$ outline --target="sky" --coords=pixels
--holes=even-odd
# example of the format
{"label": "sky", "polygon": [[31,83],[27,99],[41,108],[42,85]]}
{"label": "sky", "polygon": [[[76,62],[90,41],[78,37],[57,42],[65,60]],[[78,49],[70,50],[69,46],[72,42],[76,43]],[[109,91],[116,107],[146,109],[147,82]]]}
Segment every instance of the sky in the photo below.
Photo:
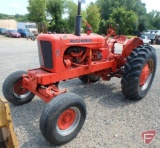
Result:
{"label": "sky", "polygon": [[[0,13],[2,13],[10,15],[20,14],[24,14],[28,13],[27,10],[27,8],[26,8],[28,5],[28,0],[1,0],[0,3]],[[149,12],[153,10],[157,10],[160,11],[160,0],[142,0],[142,2],[144,2],[146,4],[147,12]],[[86,4],[87,6],[90,2],[94,2],[97,0],[86,0],[86,3],[81,5],[83,6],[81,7],[86,7]],[[72,0],[76,2],[78,1],[76,0]]]}

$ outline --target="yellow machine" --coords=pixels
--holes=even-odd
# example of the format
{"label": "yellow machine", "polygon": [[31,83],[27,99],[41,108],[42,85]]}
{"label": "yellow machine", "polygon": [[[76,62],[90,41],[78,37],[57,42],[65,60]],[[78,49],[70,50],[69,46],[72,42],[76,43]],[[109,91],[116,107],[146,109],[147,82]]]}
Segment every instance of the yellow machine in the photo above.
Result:
{"label": "yellow machine", "polygon": [[12,119],[10,111],[10,109],[9,105],[7,101],[1,98],[0,99],[0,148],[16,148],[20,147],[18,145],[18,141],[14,131],[13,122],[12,124]]}

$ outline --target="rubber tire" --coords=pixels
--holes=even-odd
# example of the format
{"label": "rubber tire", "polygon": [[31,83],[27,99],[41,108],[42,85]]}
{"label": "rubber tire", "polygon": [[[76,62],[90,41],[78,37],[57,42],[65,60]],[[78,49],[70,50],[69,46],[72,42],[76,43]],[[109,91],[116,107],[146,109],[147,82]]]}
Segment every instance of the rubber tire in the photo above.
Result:
{"label": "rubber tire", "polygon": [[95,83],[99,81],[100,79],[100,77],[98,76],[96,76],[92,74],[87,74],[89,75],[84,75],[79,77],[79,78],[82,82],[86,84],[89,83]]}
{"label": "rubber tire", "polygon": [[[121,83],[122,87],[122,91],[125,96],[129,99],[134,100],[139,100],[145,97],[149,90],[151,86],[155,75],[157,63],[157,59],[155,50],[153,47],[145,45],[143,45],[136,48],[131,52],[130,56],[128,56],[127,61],[124,67],[124,73],[122,77]],[[145,89],[142,89],[142,88],[139,84],[141,73],[143,68],[146,63],[150,61],[150,59],[153,63],[152,71],[152,75]]]}
{"label": "rubber tire", "polygon": [[35,36],[32,36],[31,39],[33,41],[35,41]]}
{"label": "rubber tire", "polygon": [[[61,145],[66,143],[73,139],[79,132],[81,129],[84,123],[86,116],[86,106],[84,101],[82,97],[73,93],[64,93],[57,96],[48,103],[43,110],[42,113],[40,120],[40,129],[42,134],[46,140],[53,144],[57,145]],[[77,107],[79,110],[81,114],[81,117],[79,122],[75,130],[71,133],[67,135],[63,136],[58,133],[56,127],[58,119],[62,112],[68,108],[70,108],[71,107]]]}
{"label": "rubber tire", "polygon": [[147,44],[150,45],[152,43],[150,42]]}
{"label": "rubber tire", "polygon": [[24,98],[19,98],[14,94],[13,89],[14,85],[20,80],[22,79],[22,75],[24,74],[28,74],[27,73],[26,71],[17,71],[13,73],[8,76],[5,80],[2,87],[3,94],[6,99],[11,103],[15,105],[20,105],[25,104],[31,101],[35,95],[31,92],[30,91],[29,95]]}

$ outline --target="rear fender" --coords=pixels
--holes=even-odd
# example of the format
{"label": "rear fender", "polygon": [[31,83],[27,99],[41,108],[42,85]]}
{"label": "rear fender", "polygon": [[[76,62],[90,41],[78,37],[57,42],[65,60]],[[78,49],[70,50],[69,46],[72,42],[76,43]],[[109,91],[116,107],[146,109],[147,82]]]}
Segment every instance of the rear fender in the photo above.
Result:
{"label": "rear fender", "polygon": [[133,38],[129,39],[127,43],[123,45],[122,57],[127,58],[129,56],[133,49],[141,45],[143,45],[143,40],[138,37]]}

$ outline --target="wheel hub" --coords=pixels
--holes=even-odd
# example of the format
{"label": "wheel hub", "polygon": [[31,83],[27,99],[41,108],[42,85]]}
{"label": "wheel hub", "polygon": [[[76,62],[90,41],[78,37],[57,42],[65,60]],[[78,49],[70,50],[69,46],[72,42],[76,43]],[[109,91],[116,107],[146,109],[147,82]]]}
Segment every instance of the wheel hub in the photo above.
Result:
{"label": "wheel hub", "polygon": [[14,86],[13,89],[16,94],[21,95],[25,94],[28,90],[27,89],[23,87],[23,81],[22,80],[18,81]]}
{"label": "wheel hub", "polygon": [[58,120],[58,126],[61,130],[65,130],[69,128],[74,122],[76,118],[76,114],[74,110],[70,108],[66,110],[65,110],[60,116]]}
{"label": "wheel hub", "polygon": [[150,74],[150,69],[148,64],[146,64],[142,70],[142,72],[140,78],[140,86],[143,86],[145,83]]}

